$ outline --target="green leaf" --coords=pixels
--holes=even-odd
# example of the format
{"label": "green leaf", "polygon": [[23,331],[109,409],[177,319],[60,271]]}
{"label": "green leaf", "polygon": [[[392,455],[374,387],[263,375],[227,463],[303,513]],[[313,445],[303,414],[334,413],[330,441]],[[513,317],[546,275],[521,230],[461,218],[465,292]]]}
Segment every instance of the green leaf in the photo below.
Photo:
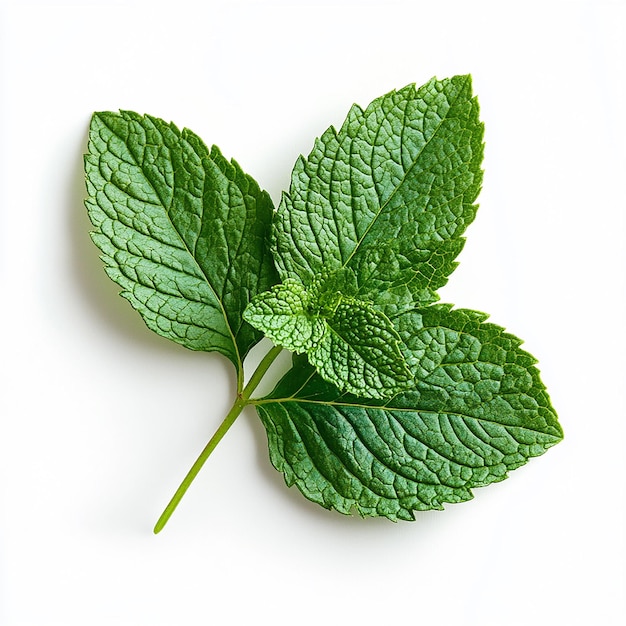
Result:
{"label": "green leaf", "polygon": [[262,335],[242,320],[242,314],[250,299],[276,282],[277,277],[267,245],[273,207],[271,199],[234,161],[228,162],[215,146],[209,151],[199,138],[187,129],[181,131],[159,119],[130,112],[93,114],[90,129],[89,152],[84,159],[89,195],[86,205],[95,230],[92,236],[101,251],[108,275],[122,287],[122,294],[142,316],[152,330],[193,350],[218,351],[230,359],[239,372],[245,355]]}
{"label": "green leaf", "polygon": [[462,234],[476,214],[475,200],[482,182],[483,126],[478,117],[478,104],[471,92],[470,76],[458,76],[440,81],[433,79],[418,90],[412,85],[374,100],[364,111],[355,105],[338,133],[332,126],[317,140],[309,157],[299,159],[294,169],[289,194],[284,194],[274,220],[272,247],[281,279],[297,278],[307,287],[320,273],[352,268],[357,280],[357,290],[352,296],[384,306],[429,303],[439,299],[434,291],[445,284],[456,264],[455,259],[465,243]]}
{"label": "green leaf", "polygon": [[271,290],[258,295],[248,306],[244,313],[244,319],[261,331],[276,344],[288,350],[302,353],[317,345],[327,331],[324,318],[311,312],[311,298],[309,293],[303,285],[294,279],[287,279],[284,283],[274,286]]}
{"label": "green leaf", "polygon": [[520,340],[484,320],[486,315],[439,305],[406,313],[398,324],[410,347],[412,367],[421,375],[412,389],[384,402],[364,399],[344,394],[322,379],[306,362],[295,358],[294,365],[269,396],[256,402],[258,413],[267,431],[271,462],[283,474],[288,485],[295,484],[308,499],[345,514],[355,511],[364,516],[383,516],[393,520],[413,520],[413,511],[443,508],[443,504],[460,502],[472,498],[471,489],[505,479],[508,473],[562,440],[562,432],[531,356],[519,348]]}
{"label": "green leaf", "polygon": [[412,379],[399,347],[400,338],[389,319],[370,305],[351,298],[344,298],[340,292],[329,290],[327,281],[317,284],[308,290],[296,280],[288,278],[285,282],[256,297],[244,312],[244,319],[260,330],[276,344],[298,353],[306,352],[310,362],[326,380],[351,393],[374,398],[388,397],[406,388]]}

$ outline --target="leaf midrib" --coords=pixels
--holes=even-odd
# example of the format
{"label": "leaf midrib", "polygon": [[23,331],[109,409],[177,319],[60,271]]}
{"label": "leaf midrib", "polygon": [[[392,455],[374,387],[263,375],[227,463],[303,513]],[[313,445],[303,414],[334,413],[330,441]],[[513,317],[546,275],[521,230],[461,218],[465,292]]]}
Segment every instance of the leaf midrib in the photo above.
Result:
{"label": "leaf midrib", "polygon": [[[374,450],[360,434],[360,433],[348,419],[348,422],[358,440],[373,458],[377,460],[381,465],[396,474],[401,476],[416,485],[422,484],[427,485],[444,487],[456,490],[455,485],[449,485],[441,481],[436,473],[429,469],[430,473],[437,477],[438,481],[415,480],[415,477],[408,474],[399,467],[393,467]],[[378,497],[385,500],[392,501],[393,499],[388,496],[381,494],[369,484],[365,482],[346,465],[345,460],[332,449],[327,438],[316,428],[315,432],[342,467],[362,485]],[[500,464],[504,464],[508,472],[511,468],[505,463],[471,465],[451,456],[444,454],[442,450],[432,448],[425,440],[414,437],[440,458],[449,463],[470,469],[472,472],[479,469],[484,468],[490,469]],[[471,454],[484,460],[485,462],[485,458],[466,444],[457,434],[452,425],[456,439],[457,439],[459,444],[466,448]],[[300,433],[298,424],[283,407],[284,410],[293,427],[298,433],[301,442],[308,450],[308,446]],[[317,468],[317,469],[332,486],[337,491],[332,481],[321,470],[315,462],[315,456],[309,452],[308,456]],[[471,479],[464,482],[464,488],[470,488],[475,486]],[[442,499],[437,499],[438,502],[449,502],[445,497]],[[503,452],[497,448],[490,446],[505,456]],[[416,494],[414,494],[421,502],[425,501]],[[450,413],[446,415],[455,416],[459,414]],[[347,499],[345,495],[339,494],[343,499]],[[419,461],[415,456],[410,458]],[[487,441],[482,442],[489,446]],[[473,432],[474,437],[479,438]],[[389,419],[393,418],[392,414]],[[346,419],[344,415],[342,419]],[[405,429],[400,425],[403,430]]]}
{"label": "leaf midrib", "polygon": [[526,431],[540,433],[543,435],[553,437],[558,441],[561,440],[551,433],[538,430],[534,430],[529,427],[521,425],[509,425],[485,418],[471,416],[454,411],[447,410],[443,411],[437,411],[414,408],[391,407],[387,404],[375,405],[367,405],[354,402],[327,401],[304,399],[292,396],[281,398],[273,398],[251,399],[250,404],[256,405],[297,403],[295,404],[309,404],[325,406],[352,408],[364,410],[379,410],[403,413],[415,413],[438,416],[442,414],[457,417],[464,420],[472,420],[482,423],[494,424],[506,428],[518,428]]}
{"label": "leaf midrib", "polygon": [[[410,166],[406,170],[401,181],[394,189],[387,200],[382,204],[360,238],[358,240],[353,250],[347,259],[343,263],[341,267],[346,267],[354,256],[358,251],[362,243],[380,216],[395,196],[398,191],[403,185],[410,173],[417,164],[424,151],[436,135],[443,124],[448,118],[448,114],[453,108],[458,101],[461,95],[461,88],[459,92],[454,100],[450,102],[450,107],[433,132],[430,138],[424,144]],[[372,144],[372,154],[375,147],[374,141]],[[378,137],[382,123],[377,130]],[[351,144],[355,141],[356,136],[352,139]],[[359,130],[363,127],[363,123],[359,126]],[[365,113],[364,111],[363,122],[365,121]],[[371,157],[369,163],[371,170]],[[470,78],[465,78],[466,83]],[[415,91],[416,96],[418,90]],[[350,169],[352,173],[352,166]],[[354,207],[352,210],[354,214]]]}

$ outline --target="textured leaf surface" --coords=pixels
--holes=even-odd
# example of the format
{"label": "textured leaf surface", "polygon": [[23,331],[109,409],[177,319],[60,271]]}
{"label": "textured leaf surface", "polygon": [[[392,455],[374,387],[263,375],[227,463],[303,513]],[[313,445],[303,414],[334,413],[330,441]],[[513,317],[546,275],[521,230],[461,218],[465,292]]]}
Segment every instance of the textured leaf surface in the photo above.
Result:
{"label": "textured leaf surface", "polygon": [[[218,351],[233,361],[238,373],[238,393],[230,411],[179,487],[154,528],[159,533],[209,455],[246,405],[254,404],[267,431],[271,461],[308,499],[343,513],[411,520],[416,512],[470,499],[473,488],[494,483],[561,440],[562,432],[532,356],[520,348],[521,341],[487,320],[482,313],[435,304],[463,246],[465,228],[473,221],[482,178],[483,130],[469,76],[458,76],[392,92],[373,101],[364,111],[355,104],[338,133],[332,126],[315,143],[311,154],[295,163],[290,186],[275,213],[269,196],[233,161],[229,163],[214,146],[210,151],[195,134],[154,118],[129,112],[93,114],[85,165],[89,197],[86,203],[107,272],[152,330],[193,350]],[[253,393],[283,347],[296,353],[292,367],[268,396],[253,399]],[[279,346],[271,348],[244,385],[243,358],[264,333]]]}
{"label": "textured leaf surface", "polygon": [[283,283],[275,286],[270,290],[257,296],[248,306],[243,317],[256,328],[260,330],[277,345],[281,346],[286,349],[298,353],[306,352],[319,343],[327,329],[324,319],[311,310],[311,295],[300,282],[292,279],[288,279]]}
{"label": "textured leaf surface", "polygon": [[273,209],[271,198],[234,162],[228,162],[214,146],[210,152],[199,138],[187,129],[181,131],[159,119],[130,112],[114,113],[94,113],[90,129],[89,153],[84,157],[89,198],[86,203],[95,231],[92,237],[100,249],[109,276],[122,287],[122,294],[139,312],[152,330],[191,349],[220,352],[229,358],[239,371],[244,354],[261,338],[260,333],[243,321],[242,314],[251,297],[275,284],[277,277],[267,246],[268,229]]}
{"label": "textured leaf surface", "polygon": [[440,81],[434,79],[416,91],[413,85],[376,99],[364,111],[355,105],[338,133],[331,127],[318,139],[308,159],[300,158],[294,168],[289,194],[284,194],[274,222],[273,241],[276,262],[282,279],[298,278],[307,286],[321,273],[351,267],[357,279],[356,297],[384,305],[411,302],[423,304],[437,300],[435,290],[442,286],[456,265],[454,260],[464,245],[462,234],[475,215],[474,201],[480,189],[483,127],[478,118],[478,103],[472,96],[470,76],[457,76]]}
{"label": "textured leaf surface", "polygon": [[388,397],[407,387],[412,378],[399,347],[400,338],[388,317],[367,304],[350,298],[345,298],[338,292],[328,293],[324,284],[321,289],[305,289],[301,283],[288,278],[285,282],[256,297],[245,311],[244,318],[278,345],[298,353],[307,352],[309,361],[326,380],[351,393],[376,398]]}
{"label": "textured leaf surface", "polygon": [[284,475],[288,485],[295,484],[308,499],[346,514],[355,511],[364,516],[384,516],[392,520],[413,519],[413,510],[441,509],[444,503],[460,502],[472,498],[471,489],[504,479],[509,472],[560,441],[563,435],[531,355],[519,348],[520,341],[497,326],[483,322],[486,315],[439,305],[405,314],[398,324],[412,352],[412,366],[421,376],[413,389],[386,401],[364,400],[338,391],[318,376],[306,362],[298,359],[270,396],[258,402],[257,409],[268,434],[271,461]]}

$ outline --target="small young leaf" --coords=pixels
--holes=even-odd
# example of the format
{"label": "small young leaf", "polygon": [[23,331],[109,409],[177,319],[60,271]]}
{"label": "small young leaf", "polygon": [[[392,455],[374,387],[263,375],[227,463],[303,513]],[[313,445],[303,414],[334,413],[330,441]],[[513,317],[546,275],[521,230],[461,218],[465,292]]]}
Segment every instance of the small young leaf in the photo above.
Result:
{"label": "small young leaf", "polygon": [[273,236],[274,256],[282,279],[297,278],[307,287],[321,272],[331,272],[348,267],[354,271],[358,287],[354,297],[387,306],[398,302],[424,304],[438,300],[435,290],[445,284],[464,242],[462,234],[476,214],[474,203],[482,182],[483,126],[478,117],[478,104],[471,92],[470,76],[457,76],[440,81],[433,79],[417,91],[412,85],[374,100],[365,111],[354,105],[339,132],[331,127],[317,140],[309,157],[299,159],[294,169],[289,194],[284,194],[274,221]]}
{"label": "small young leaf", "polygon": [[326,380],[351,393],[373,398],[388,397],[406,388],[412,379],[399,347],[400,338],[389,319],[370,305],[351,298],[344,298],[340,292],[329,293],[325,281],[307,291],[297,280],[287,279],[285,282],[256,297],[244,312],[244,318],[278,345],[297,353],[306,352],[310,362]]}
{"label": "small young leaf", "polygon": [[139,312],[152,330],[193,350],[218,351],[230,359],[240,373],[244,356],[261,337],[260,333],[242,320],[242,314],[250,299],[276,282],[277,276],[266,244],[273,207],[271,199],[235,162],[228,162],[215,147],[209,152],[201,140],[188,129],[181,131],[159,119],[130,112],[93,114],[90,129],[89,152],[84,159],[89,197],[86,202],[90,218],[96,229],[92,236],[101,251],[108,275],[123,288],[122,294]]}
{"label": "small young leaf", "polygon": [[319,343],[327,330],[324,318],[312,313],[311,296],[304,286],[297,280],[287,279],[284,283],[276,285],[270,290],[255,297],[244,312],[244,319],[263,333],[276,344],[288,350],[298,353],[306,352]]}
{"label": "small young leaf", "polygon": [[412,389],[382,403],[343,394],[320,377],[307,363],[296,358],[294,365],[268,397],[257,402],[257,409],[268,435],[271,462],[283,473],[288,486],[295,484],[308,499],[348,515],[354,510],[364,516],[383,516],[392,520],[413,519],[413,510],[442,509],[444,504],[471,499],[471,489],[505,479],[508,473],[562,440],[562,432],[531,355],[519,349],[520,341],[497,326],[484,323],[485,314],[436,306],[407,314],[401,325],[404,331],[411,327],[418,334],[408,337],[414,369],[422,374]]}

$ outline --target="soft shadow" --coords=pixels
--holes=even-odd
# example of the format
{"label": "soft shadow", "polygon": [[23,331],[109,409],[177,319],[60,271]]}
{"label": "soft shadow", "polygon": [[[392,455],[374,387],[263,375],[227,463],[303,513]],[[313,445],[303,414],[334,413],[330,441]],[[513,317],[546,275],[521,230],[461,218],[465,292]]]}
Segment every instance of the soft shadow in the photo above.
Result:
{"label": "soft shadow", "polygon": [[137,344],[142,344],[142,348],[164,352],[180,351],[180,347],[158,336],[148,329],[141,317],[123,297],[119,296],[120,288],[106,275],[99,251],[88,234],[93,230],[84,204],[87,194],[84,176],[83,160],[88,140],[88,128],[86,128],[80,144],[76,150],[75,166],[68,181],[67,194],[67,225],[70,235],[71,249],[68,254],[68,272],[73,277],[79,296],[90,309],[93,316],[109,327],[124,340]]}

